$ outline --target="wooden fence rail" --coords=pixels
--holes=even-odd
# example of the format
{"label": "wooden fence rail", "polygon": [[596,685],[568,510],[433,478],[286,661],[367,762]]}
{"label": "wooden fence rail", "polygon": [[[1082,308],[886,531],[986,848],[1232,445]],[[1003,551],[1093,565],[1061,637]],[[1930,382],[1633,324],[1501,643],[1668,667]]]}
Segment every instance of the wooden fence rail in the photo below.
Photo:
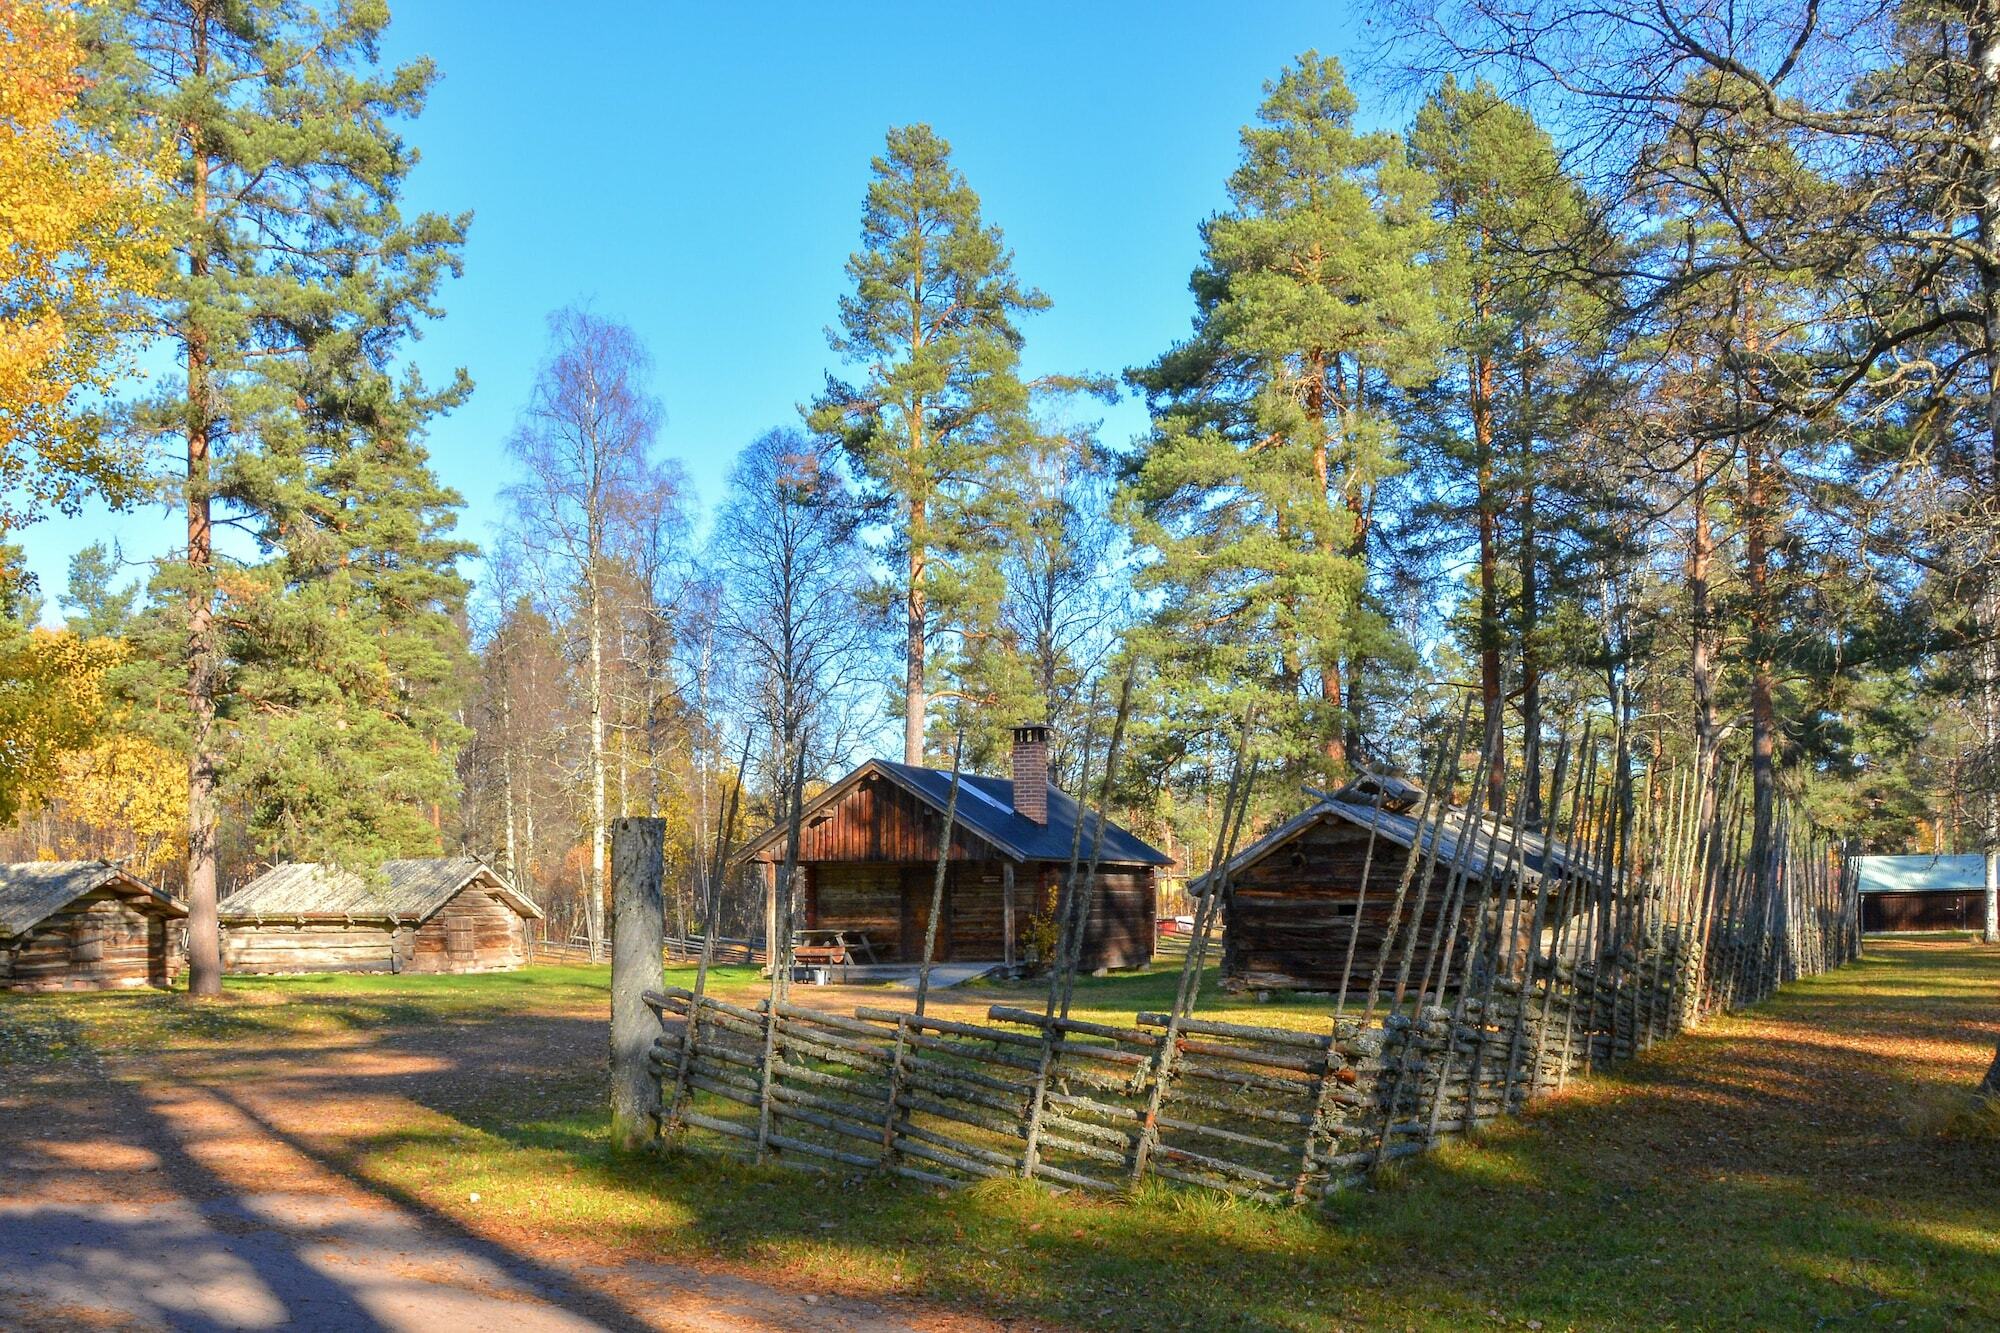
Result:
{"label": "wooden fence rail", "polygon": [[[645,996],[660,1026],[649,1056],[663,1089],[657,1123],[669,1138],[792,1165],[885,1172],[946,1185],[1007,1176],[1108,1193],[1154,1178],[1272,1201],[1305,1201],[1354,1184],[1380,1166],[1477,1127],[1728,1009],[1761,1000],[1786,981],[1834,968],[1858,956],[1859,935],[1852,867],[1828,845],[1793,836],[1746,838],[1739,794],[1715,801],[1702,782],[1659,782],[1650,807],[1639,806],[1629,776],[1604,786],[1577,775],[1565,825],[1574,855],[1508,858],[1508,874],[1476,884],[1456,873],[1465,841],[1451,855],[1453,910],[1425,915],[1420,900],[1382,942],[1366,1007],[1343,1000],[1318,1032],[1216,1020],[1195,1015],[1205,957],[1227,880],[1205,901],[1173,1009],[1115,1022],[1072,1016],[1060,984],[1043,1010],[996,1005],[977,1023],[864,1005],[841,1015],[793,1003],[775,981],[771,997],[749,1006],[670,986]],[[1408,976],[1417,944],[1437,965]],[[1512,846],[1524,845],[1517,803]],[[1398,948],[1402,975],[1387,981]]]}

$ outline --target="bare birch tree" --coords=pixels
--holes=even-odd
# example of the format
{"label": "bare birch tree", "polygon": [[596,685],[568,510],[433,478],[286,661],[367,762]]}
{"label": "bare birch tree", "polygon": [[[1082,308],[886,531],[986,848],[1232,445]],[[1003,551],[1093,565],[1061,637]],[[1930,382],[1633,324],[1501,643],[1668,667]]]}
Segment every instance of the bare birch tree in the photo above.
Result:
{"label": "bare birch tree", "polygon": [[508,491],[524,553],[577,633],[588,724],[587,806],[589,895],[584,924],[593,957],[602,945],[607,856],[607,638],[611,629],[608,590],[623,559],[671,487],[653,455],[663,411],[648,389],[652,358],[631,327],[572,306],[549,318],[550,349],[507,447],[528,475]]}

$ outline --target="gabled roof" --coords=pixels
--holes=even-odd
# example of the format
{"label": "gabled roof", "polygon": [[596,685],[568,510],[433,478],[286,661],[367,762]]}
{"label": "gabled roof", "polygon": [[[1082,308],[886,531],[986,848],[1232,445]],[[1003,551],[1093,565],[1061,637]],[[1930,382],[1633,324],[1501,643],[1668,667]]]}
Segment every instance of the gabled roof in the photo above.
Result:
{"label": "gabled roof", "polygon": [[187,909],[159,890],[135,878],[114,863],[100,860],[33,862],[0,865],[0,936],[25,934],[53,914],[98,888],[114,885],[149,908],[174,917],[185,917]]}
{"label": "gabled roof", "polygon": [[[1440,815],[1433,809],[1424,820],[1422,850],[1447,871],[1461,864],[1467,879],[1485,879],[1507,874],[1513,865],[1520,864],[1530,871],[1550,876],[1566,872],[1575,879],[1594,880],[1594,873],[1571,857],[1561,844],[1540,834],[1522,831],[1517,859],[1512,830],[1490,818],[1470,820],[1464,809],[1452,806]],[[1230,858],[1227,869],[1232,876],[1321,822],[1342,821],[1364,829],[1374,828],[1380,839],[1407,850],[1417,842],[1420,810],[1394,810],[1374,806],[1375,788],[1351,784],[1293,817]],[[1213,875],[1212,871],[1189,884],[1191,893],[1205,893]],[[1461,842],[1464,846],[1463,861],[1459,860]]]}
{"label": "gabled roof", "polygon": [[1855,858],[1858,872],[1858,888],[1861,893],[1918,892],[1983,892],[1985,885],[1985,868],[1983,855],[1920,855],[1868,855]]}
{"label": "gabled roof", "polygon": [[[1052,785],[1048,788],[1046,824],[1038,824],[1014,812],[1012,780],[964,773],[954,819],[957,828],[985,842],[1012,861],[1068,862],[1077,821],[1084,814],[1076,801]],[[949,802],[952,774],[948,771],[870,759],[806,803],[805,819],[834,804],[870,775],[880,776],[916,796],[942,816]],[[1104,821],[1100,861],[1109,864],[1172,865],[1172,859],[1113,822]],[[782,821],[746,842],[737,856],[746,860],[780,843],[785,830]],[[1095,818],[1085,817],[1080,856],[1087,861],[1097,826]]]}
{"label": "gabled roof", "polygon": [[372,880],[350,870],[319,863],[280,863],[223,898],[217,910],[224,922],[297,919],[385,920],[420,923],[432,915],[476,879],[525,917],[542,918],[540,908],[476,856],[385,860]]}

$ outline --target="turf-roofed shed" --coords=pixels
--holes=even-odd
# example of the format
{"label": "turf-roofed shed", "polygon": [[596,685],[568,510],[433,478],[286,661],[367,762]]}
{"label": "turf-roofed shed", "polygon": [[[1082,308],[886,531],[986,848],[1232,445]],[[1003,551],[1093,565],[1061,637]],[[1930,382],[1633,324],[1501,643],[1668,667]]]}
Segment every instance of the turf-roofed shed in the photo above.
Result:
{"label": "turf-roofed shed", "polygon": [[[859,957],[879,963],[917,963],[922,957],[951,772],[872,759],[827,788],[804,807],[800,850],[806,930],[866,943]],[[964,773],[954,820],[947,877],[935,948],[936,962],[1023,962],[1035,919],[1052,923],[1061,881],[1067,872],[1082,808],[1048,781],[1048,728],[1031,723],[1014,729],[1011,780]],[[1128,831],[1106,820],[1080,960],[1085,969],[1141,967],[1152,958],[1156,931],[1157,871],[1173,861]],[[782,823],[749,841],[741,855],[764,865],[768,887],[785,857],[785,829]],[[1097,820],[1085,818],[1081,856],[1089,860]]]}
{"label": "turf-roofed shed", "polygon": [[105,861],[56,861],[0,865],[0,989],[20,991],[89,990],[169,985],[178,970],[185,907],[116,865]]}
{"label": "turf-roofed shed", "polygon": [[284,863],[273,867],[225,897],[220,904],[225,970],[236,973],[389,972],[449,973],[505,970],[521,966],[527,959],[529,922],[542,918],[540,908],[491,867],[472,856],[388,860],[371,874],[317,863]]}
{"label": "turf-roofed shed", "polygon": [[[1189,886],[1200,895],[1225,882],[1223,983],[1237,989],[1365,992],[1375,971],[1406,867],[1412,871],[1385,980],[1393,979],[1409,946],[1412,978],[1424,975],[1433,945],[1443,938],[1451,881],[1462,876],[1460,943],[1465,942],[1485,885],[1491,905],[1512,902],[1502,890],[1522,868],[1577,884],[1589,878],[1567,861],[1560,844],[1525,831],[1517,848],[1508,829],[1490,818],[1475,820],[1461,808],[1426,808],[1421,787],[1392,777],[1364,774],[1267,833],[1231,858],[1225,876],[1206,875]],[[1545,925],[1557,916],[1561,903],[1545,907]],[[1525,920],[1507,924],[1516,933],[1533,930]]]}

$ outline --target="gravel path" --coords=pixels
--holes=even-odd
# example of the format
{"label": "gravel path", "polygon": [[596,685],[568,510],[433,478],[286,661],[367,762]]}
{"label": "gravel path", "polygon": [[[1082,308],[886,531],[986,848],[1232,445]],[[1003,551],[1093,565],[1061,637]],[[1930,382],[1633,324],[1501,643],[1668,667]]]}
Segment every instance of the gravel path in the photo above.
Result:
{"label": "gravel path", "polygon": [[386,1197],[332,1168],[305,1147],[315,1128],[393,1111],[337,1095],[361,1073],[377,1079],[421,1076],[420,1063],[357,1043],[350,1049],[276,1053],[259,1075],[186,1078],[90,1077],[88,1068],[34,1075],[0,1088],[0,1329],[261,1329],[567,1332],[601,1329],[735,1330],[744,1328],[882,1330],[969,1326],[959,1318],[922,1319],[862,1302],[673,1264],[605,1264],[488,1239],[413,1201]]}

